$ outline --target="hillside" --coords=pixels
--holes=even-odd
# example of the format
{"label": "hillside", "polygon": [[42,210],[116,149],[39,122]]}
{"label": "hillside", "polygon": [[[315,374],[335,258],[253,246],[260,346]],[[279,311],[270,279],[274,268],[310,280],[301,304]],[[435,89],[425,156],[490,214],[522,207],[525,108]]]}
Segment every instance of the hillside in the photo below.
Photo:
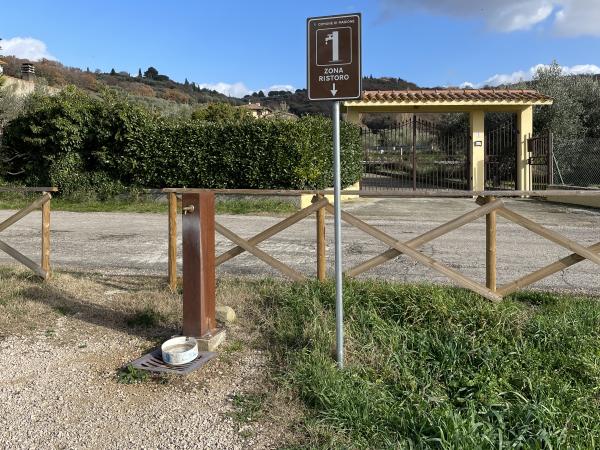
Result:
{"label": "hillside", "polygon": [[[192,109],[195,105],[216,102],[225,102],[237,105],[244,103],[260,103],[274,110],[288,111],[299,116],[310,114],[330,114],[331,102],[308,102],[306,89],[298,89],[294,92],[284,91],[256,92],[241,99],[230,97],[213,90],[202,88],[196,83],[187,80],[183,83],[176,82],[152,67],[133,75],[126,72],[105,72],[85,70],[66,66],[56,61],[42,60],[35,63],[37,77],[44,78],[50,87],[59,87],[71,84],[88,91],[97,92],[107,86],[116,88],[128,93],[141,102],[153,108],[179,110],[183,107]],[[363,78],[363,89],[368,90],[383,90],[414,89],[418,86],[401,78],[387,77],[376,78],[371,75]],[[9,56],[2,59],[7,63],[4,69],[7,75],[18,78],[20,74],[20,67],[26,60]]]}
{"label": "hillside", "polygon": [[[71,84],[88,91],[97,92],[105,86],[116,87],[134,96],[149,99],[160,99],[189,105],[212,102],[226,102],[236,104],[241,102],[237,99],[228,97],[216,91],[198,87],[194,82],[179,83],[160,73],[154,68],[150,67],[143,73],[139,71],[137,75],[132,76],[126,72],[117,72],[113,70],[109,73],[97,71],[92,72],[88,69],[84,70],[78,68],[68,67],[56,61],[42,60],[35,63],[36,75],[46,80],[50,87],[59,87]],[[19,77],[21,64],[28,61],[10,56],[1,58],[6,62],[4,70],[8,76]]]}
{"label": "hillside", "polygon": [[[306,89],[298,89],[294,93],[286,91],[272,91],[266,94],[262,92],[254,93],[243,98],[244,102],[259,102],[273,109],[283,109],[287,108],[291,112],[299,116],[307,114],[330,114],[331,102],[308,102]],[[375,78],[371,75],[363,78],[363,90],[387,90],[418,89],[417,85],[400,78],[388,77]]]}

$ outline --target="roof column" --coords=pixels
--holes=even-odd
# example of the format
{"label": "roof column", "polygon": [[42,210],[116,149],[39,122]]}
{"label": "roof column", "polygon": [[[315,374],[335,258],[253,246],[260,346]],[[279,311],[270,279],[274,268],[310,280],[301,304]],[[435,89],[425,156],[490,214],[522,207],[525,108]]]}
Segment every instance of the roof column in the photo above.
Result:
{"label": "roof column", "polygon": [[471,150],[470,148],[471,169],[471,176],[472,190],[479,191],[484,190],[485,184],[485,145],[484,122],[485,114],[483,110],[470,111]]}
{"label": "roof column", "polygon": [[528,106],[517,113],[517,126],[519,131],[517,153],[517,184],[516,188],[519,190],[529,190],[530,184],[530,167],[528,163],[527,143],[527,139],[531,137],[533,132],[533,106]]}
{"label": "roof column", "polygon": [[359,112],[352,108],[347,108],[345,116],[345,121],[353,123],[360,126],[361,125],[360,114]]}

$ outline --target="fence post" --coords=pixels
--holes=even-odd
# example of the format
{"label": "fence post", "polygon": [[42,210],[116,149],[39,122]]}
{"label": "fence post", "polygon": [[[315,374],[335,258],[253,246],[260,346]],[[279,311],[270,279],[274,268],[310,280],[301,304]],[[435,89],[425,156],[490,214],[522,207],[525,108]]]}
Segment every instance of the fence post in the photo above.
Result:
{"label": "fence post", "polygon": [[177,194],[171,191],[168,195],[168,264],[168,281],[169,287],[174,291],[177,287]]}
{"label": "fence post", "polygon": [[[325,230],[325,215],[326,211],[324,206],[316,211],[316,225],[317,247],[317,277],[319,281],[325,281],[326,277],[326,253]],[[314,203],[323,199],[323,194],[318,194],[313,197],[312,202]]]}
{"label": "fence post", "polygon": [[[41,267],[47,274],[47,279],[50,275],[50,197],[42,206],[42,231],[41,254]],[[42,195],[52,195],[49,193],[43,192]]]}
{"label": "fence post", "polygon": [[216,334],[215,305],[216,280],[215,273],[215,194],[211,192],[183,194],[182,207],[183,211],[182,224],[183,248],[183,332],[185,336],[208,338]]}
{"label": "fence post", "polygon": [[[494,292],[496,291],[496,211],[491,211],[486,216],[486,284],[487,288]],[[494,201],[496,197],[490,196],[485,197],[487,203]]]}

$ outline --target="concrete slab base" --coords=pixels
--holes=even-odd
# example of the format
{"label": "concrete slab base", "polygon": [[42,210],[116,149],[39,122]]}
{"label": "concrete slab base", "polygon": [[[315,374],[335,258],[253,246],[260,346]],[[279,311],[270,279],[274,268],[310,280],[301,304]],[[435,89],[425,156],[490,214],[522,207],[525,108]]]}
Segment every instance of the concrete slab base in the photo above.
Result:
{"label": "concrete slab base", "polygon": [[235,311],[231,307],[227,306],[216,306],[216,319],[220,322],[226,324],[232,323],[236,320],[236,316]]}
{"label": "concrete slab base", "polygon": [[213,352],[224,342],[226,335],[225,329],[218,329],[211,335],[207,335],[200,337],[196,338],[198,343],[198,347],[199,351],[208,352]]}

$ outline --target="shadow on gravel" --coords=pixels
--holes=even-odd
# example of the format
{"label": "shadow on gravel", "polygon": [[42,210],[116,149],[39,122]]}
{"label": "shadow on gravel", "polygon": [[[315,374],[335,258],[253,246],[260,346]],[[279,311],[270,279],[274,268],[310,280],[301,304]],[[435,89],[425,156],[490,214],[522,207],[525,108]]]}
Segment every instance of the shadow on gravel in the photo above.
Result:
{"label": "shadow on gravel", "polygon": [[[157,322],[147,323],[138,319],[145,314],[144,310],[133,310],[129,311],[121,310],[82,299],[47,284],[40,286],[34,286],[24,289],[21,293],[25,299],[41,303],[57,311],[68,311],[71,317],[91,324],[113,329],[122,332],[149,339],[154,339],[171,336],[180,332],[177,328],[163,325]],[[82,293],[82,297],[86,294]]]}

